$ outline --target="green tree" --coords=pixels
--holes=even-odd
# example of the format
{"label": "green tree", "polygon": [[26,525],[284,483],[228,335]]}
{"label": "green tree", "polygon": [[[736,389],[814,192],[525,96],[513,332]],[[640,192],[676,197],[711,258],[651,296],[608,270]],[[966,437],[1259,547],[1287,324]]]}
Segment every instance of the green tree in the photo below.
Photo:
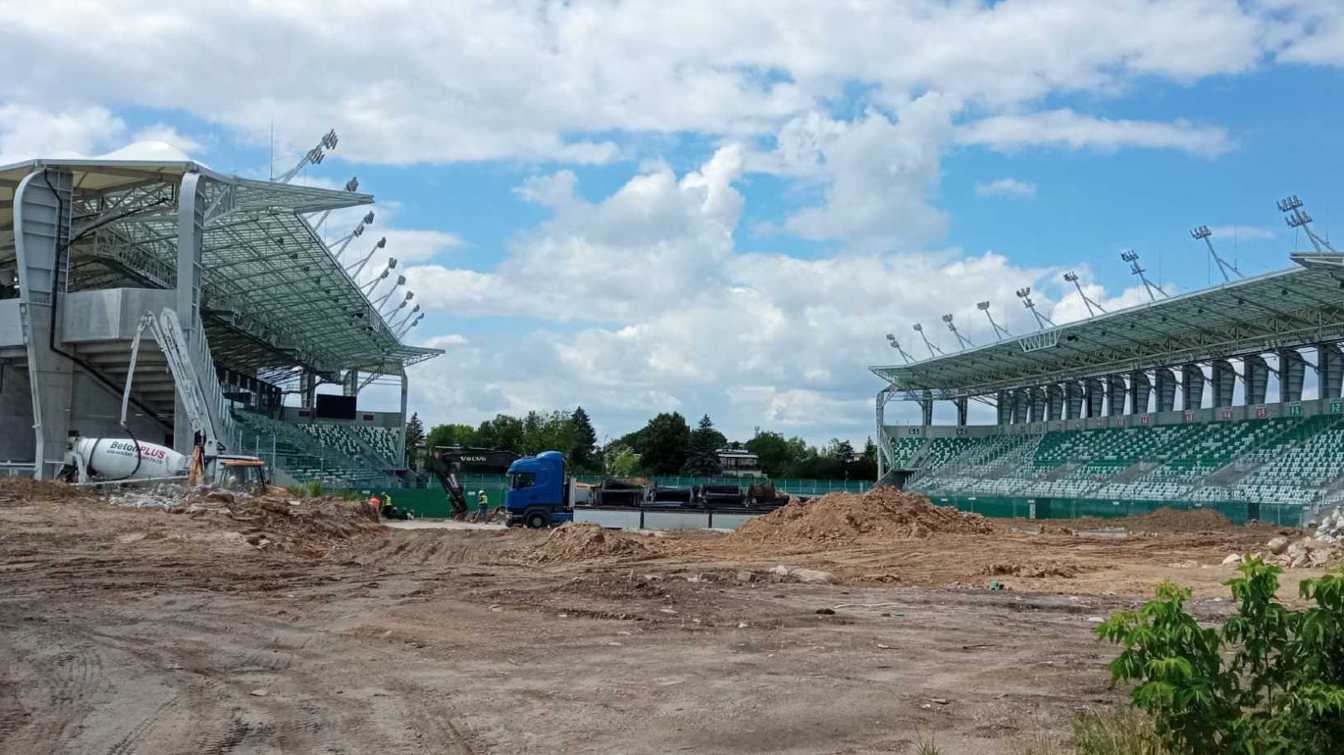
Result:
{"label": "green tree", "polygon": [[573,434],[569,454],[569,461],[577,471],[597,471],[598,467],[597,452],[597,437],[588,415],[581,406],[576,408],[570,419]]}
{"label": "green tree", "polygon": [[521,453],[533,455],[549,450],[555,450],[567,454],[571,451],[574,441],[574,426],[570,415],[557,411],[543,413],[532,410],[522,421]]}
{"label": "green tree", "polygon": [[690,429],[685,420],[678,412],[672,413],[661,413],[649,421],[644,429],[642,444],[635,449],[640,455],[644,470],[655,475],[674,475],[685,465],[687,459],[690,435]]}
{"label": "green tree", "polygon": [[770,477],[784,477],[804,455],[807,447],[798,437],[788,441],[781,433],[769,431],[759,432],[745,444],[747,450],[758,456],[762,470]]}
{"label": "green tree", "polygon": [[412,471],[418,468],[417,460],[419,447],[425,439],[425,431],[424,426],[417,413],[413,414],[406,426],[405,435],[405,463]]}
{"label": "green tree", "polygon": [[522,420],[508,415],[498,414],[495,418],[482,422],[476,431],[475,440],[475,445],[486,448],[511,451],[515,453],[524,454],[523,445],[524,428]]}
{"label": "green tree", "polygon": [[606,449],[605,456],[605,474],[615,477],[630,477],[635,475],[640,471],[641,461],[641,456],[628,446],[617,444],[613,444]]}
{"label": "green tree", "polygon": [[687,459],[681,470],[683,474],[694,476],[710,477],[719,475],[722,471],[717,452],[725,443],[724,436],[714,429],[710,418],[706,413],[699,422],[696,430],[690,433],[688,447]]}
{"label": "green tree", "polygon": [[469,425],[461,424],[442,424],[434,427],[430,430],[425,442],[428,449],[443,446],[469,446],[480,445],[476,440],[476,430]]}

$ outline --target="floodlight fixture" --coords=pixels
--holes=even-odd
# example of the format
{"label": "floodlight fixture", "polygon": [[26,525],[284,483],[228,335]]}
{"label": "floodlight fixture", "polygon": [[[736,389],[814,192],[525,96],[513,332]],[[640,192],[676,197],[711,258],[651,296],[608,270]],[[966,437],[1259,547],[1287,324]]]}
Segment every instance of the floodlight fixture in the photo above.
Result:
{"label": "floodlight fixture", "polygon": [[916,360],[904,350],[893,334],[887,333],[887,339],[890,346],[898,351],[906,364],[912,363]]}
{"label": "floodlight fixture", "polygon": [[942,316],[942,320],[946,323],[949,329],[954,335],[963,351],[968,347],[973,347],[973,343],[959,332],[954,323],[954,318],[952,313],[947,313]]}
{"label": "floodlight fixture", "polygon": [[1226,282],[1230,282],[1229,270],[1239,278],[1244,277],[1234,264],[1228,263],[1217,253],[1210,239],[1212,234],[1207,225],[1201,225],[1191,230],[1191,236],[1197,240],[1203,240]]}
{"label": "floodlight fixture", "polygon": [[1094,310],[1106,313],[1100,304],[1089,298],[1081,286],[1078,275],[1072,271],[1068,271],[1063,274],[1064,280],[1068,282],[1073,283],[1080,296],[1083,300],[1089,314],[1089,318],[1095,317],[1096,313]]}
{"label": "floodlight fixture", "polygon": [[1121,253],[1121,259],[1130,263],[1130,273],[1140,278],[1152,302],[1158,297],[1154,294],[1154,290],[1166,297],[1170,296],[1157,284],[1151,282],[1146,276],[1146,270],[1138,263],[1139,256],[1134,250],[1126,250]]}
{"label": "floodlight fixture", "polygon": [[319,164],[324,160],[326,151],[334,149],[339,141],[334,128],[322,137],[317,145],[308,151],[304,155],[295,166],[274,180],[282,184],[288,183],[301,172],[303,168],[310,164]]}
{"label": "floodlight fixture", "polygon": [[915,323],[912,328],[919,333],[927,348],[931,358],[945,354],[942,350],[931,342],[925,333],[921,324]]}
{"label": "floodlight fixture", "polygon": [[345,269],[351,274],[351,278],[357,278],[377,250],[385,248],[387,242],[386,237],[381,237],[364,257],[357,263],[355,263]]}
{"label": "floodlight fixture", "polygon": [[1028,286],[1017,290],[1016,294],[1023,302],[1024,307],[1028,309],[1032,314],[1038,325],[1038,329],[1044,330],[1046,326],[1055,327],[1053,322],[1038,311],[1030,295],[1032,289]]}
{"label": "floodlight fixture", "polygon": [[987,299],[986,301],[977,302],[977,308],[984,312],[990,323],[997,340],[1001,340],[1004,337],[1010,336],[1010,333],[996,322],[989,311],[990,303]]}
{"label": "floodlight fixture", "polygon": [[351,241],[364,233],[366,226],[370,226],[374,222],[375,214],[373,211],[369,211],[349,234],[334,242],[332,246],[340,245],[334,255],[338,261]]}
{"label": "floodlight fixture", "polygon": [[1278,201],[1277,206],[1280,211],[1286,213],[1304,206],[1302,202],[1296,195],[1291,195]]}

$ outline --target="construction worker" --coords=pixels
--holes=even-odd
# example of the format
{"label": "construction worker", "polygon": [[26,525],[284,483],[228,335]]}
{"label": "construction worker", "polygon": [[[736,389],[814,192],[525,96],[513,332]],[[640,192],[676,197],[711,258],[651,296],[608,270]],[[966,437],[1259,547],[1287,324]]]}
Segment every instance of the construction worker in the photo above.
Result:
{"label": "construction worker", "polygon": [[488,521],[489,515],[489,501],[487,493],[483,489],[477,491],[478,517],[478,521],[483,522]]}
{"label": "construction worker", "polygon": [[373,512],[375,519],[380,519],[381,507],[382,504],[378,496],[372,494],[366,503]]}
{"label": "construction worker", "polygon": [[385,491],[381,492],[382,500],[382,513],[389,518],[393,518],[393,512],[395,511],[390,494]]}

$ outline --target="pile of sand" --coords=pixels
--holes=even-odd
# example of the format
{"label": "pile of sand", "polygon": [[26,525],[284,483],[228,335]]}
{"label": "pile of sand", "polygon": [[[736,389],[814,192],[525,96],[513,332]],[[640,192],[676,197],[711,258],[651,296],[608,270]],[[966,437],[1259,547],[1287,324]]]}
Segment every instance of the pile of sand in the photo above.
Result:
{"label": "pile of sand", "polygon": [[1085,517],[1073,520],[1058,520],[1075,530],[1080,529],[1123,527],[1134,532],[1159,533],[1184,533],[1221,532],[1234,530],[1239,527],[1222,514],[1211,508],[1180,510],[1163,506],[1146,514],[1127,517],[1107,518]]}
{"label": "pile of sand", "polygon": [[38,500],[51,500],[56,501],[77,498],[89,498],[93,495],[88,489],[76,487],[63,482],[44,480],[40,481],[27,477],[2,477],[0,481],[0,502],[14,503]]}
{"label": "pile of sand", "polygon": [[525,560],[537,563],[568,562],[617,557],[638,557],[650,555],[650,550],[641,536],[624,534],[606,530],[593,523],[567,523],[551,531],[545,540],[537,544],[522,548],[516,555]]}
{"label": "pile of sand", "polygon": [[991,564],[984,570],[984,574],[991,576],[1014,576],[1032,578],[1059,577],[1064,578],[1072,578],[1080,572],[1079,568],[1075,565],[1054,561],[1039,561],[1041,562],[1023,563],[1000,562]]}
{"label": "pile of sand", "polygon": [[848,493],[832,493],[807,502],[795,502],[748,522],[730,536],[742,542],[790,545],[849,542],[859,539],[878,540],[918,538],[937,533],[981,534],[991,532],[993,528],[981,515],[961,512],[951,507],[936,507],[921,495],[880,487],[860,495]]}
{"label": "pile of sand", "polygon": [[[225,515],[236,524],[248,542],[261,550],[278,550],[306,557],[319,558],[347,548],[355,541],[386,534],[371,507],[362,502],[329,497],[292,499],[269,496],[230,496],[231,500],[219,500],[224,505],[216,515]],[[201,511],[207,515],[215,512]]]}

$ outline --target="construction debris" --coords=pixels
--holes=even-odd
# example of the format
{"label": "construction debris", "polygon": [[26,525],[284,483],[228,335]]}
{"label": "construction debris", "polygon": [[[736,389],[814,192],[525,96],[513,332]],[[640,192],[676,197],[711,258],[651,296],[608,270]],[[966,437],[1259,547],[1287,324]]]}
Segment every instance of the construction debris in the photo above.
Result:
{"label": "construction debris", "polygon": [[545,540],[540,543],[518,549],[516,554],[524,560],[538,563],[569,562],[617,556],[640,557],[650,555],[650,550],[641,536],[624,534],[607,530],[594,523],[574,523],[570,522],[552,530]]}
{"label": "construction debris", "polygon": [[983,516],[961,512],[954,508],[933,506],[924,496],[883,487],[871,490],[861,495],[849,493],[831,493],[806,502],[795,502],[748,522],[730,536],[744,542],[800,546],[862,540],[884,540],[918,538],[937,533],[985,534],[994,531],[992,526]]}
{"label": "construction debris", "polygon": [[53,500],[82,499],[92,498],[92,494],[88,489],[76,487],[63,482],[43,480],[35,480],[29,477],[16,477],[0,477],[0,503],[14,503],[39,499]]}
{"label": "construction debris", "polygon": [[1328,544],[1344,544],[1344,509],[1338,508],[1325,515],[1315,530],[1315,539]]}

